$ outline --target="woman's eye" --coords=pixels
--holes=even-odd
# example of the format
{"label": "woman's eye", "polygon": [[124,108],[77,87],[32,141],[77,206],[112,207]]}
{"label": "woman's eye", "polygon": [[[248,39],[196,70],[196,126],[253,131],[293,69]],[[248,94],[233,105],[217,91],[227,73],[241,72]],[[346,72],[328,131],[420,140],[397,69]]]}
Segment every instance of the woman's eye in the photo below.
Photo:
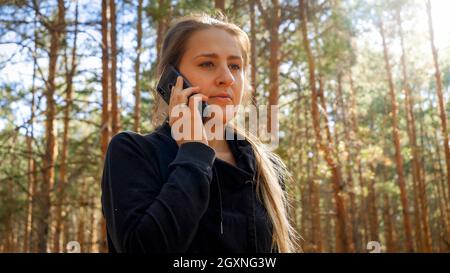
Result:
{"label": "woman's eye", "polygon": [[232,64],[231,66],[230,64],[231,69],[236,70],[240,70],[240,66],[236,64]]}
{"label": "woman's eye", "polygon": [[202,67],[209,68],[213,66],[213,63],[211,62],[206,62],[202,63],[198,66]]}

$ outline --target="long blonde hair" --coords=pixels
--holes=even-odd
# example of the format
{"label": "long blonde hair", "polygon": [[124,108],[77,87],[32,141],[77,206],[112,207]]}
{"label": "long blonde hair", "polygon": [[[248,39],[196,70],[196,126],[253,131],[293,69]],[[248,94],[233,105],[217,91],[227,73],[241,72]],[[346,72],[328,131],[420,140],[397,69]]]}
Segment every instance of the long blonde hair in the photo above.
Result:
{"label": "long blonde hair", "polygon": [[[281,183],[287,184],[293,182],[292,178],[279,156],[265,148],[259,139],[254,135],[244,129],[237,126],[231,126],[235,131],[243,136],[252,145],[256,160],[257,177],[256,186],[258,198],[262,201],[268,213],[273,228],[272,249],[282,253],[302,251],[297,241],[299,237],[290,223],[288,215],[289,203],[287,194],[282,188]],[[214,27],[224,30],[231,34],[237,38],[242,51],[244,62],[244,71],[248,69],[249,59],[250,42],[246,33],[236,25],[229,22],[223,14],[217,13],[214,17],[204,14],[196,14],[179,18],[174,22],[165,35],[163,42],[157,70],[158,78],[166,65],[171,64],[178,67],[185,50],[185,46],[189,38],[194,32]],[[155,126],[159,125],[164,121],[167,116],[167,104],[162,100],[160,96],[155,94],[155,105],[153,109],[152,121]],[[244,94],[245,99],[248,103],[249,94]],[[249,90],[248,83],[245,88]]]}

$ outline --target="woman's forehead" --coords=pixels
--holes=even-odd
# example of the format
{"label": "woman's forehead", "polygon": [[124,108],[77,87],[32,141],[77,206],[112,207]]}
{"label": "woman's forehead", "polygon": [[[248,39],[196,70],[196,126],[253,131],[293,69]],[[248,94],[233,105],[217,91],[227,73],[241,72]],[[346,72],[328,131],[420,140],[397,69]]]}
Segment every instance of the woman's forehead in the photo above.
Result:
{"label": "woman's forehead", "polygon": [[207,57],[219,57],[224,56],[229,59],[235,59],[240,58],[242,61],[242,55],[241,50],[238,39],[234,36],[224,30],[216,28],[211,28],[195,32],[191,37],[190,37],[186,46],[186,50],[185,54],[189,56],[189,59],[194,59],[202,56]]}

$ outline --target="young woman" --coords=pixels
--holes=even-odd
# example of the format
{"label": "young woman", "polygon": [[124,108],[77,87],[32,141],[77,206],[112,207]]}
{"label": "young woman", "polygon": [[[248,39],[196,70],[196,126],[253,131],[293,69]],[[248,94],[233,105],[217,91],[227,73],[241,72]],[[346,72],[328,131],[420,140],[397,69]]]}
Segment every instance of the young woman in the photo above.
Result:
{"label": "young woman", "polygon": [[[248,37],[240,28],[224,19],[217,19],[204,15],[194,15],[178,19],[168,31],[164,39],[158,69],[160,75],[167,65],[173,65],[193,86],[183,90],[181,76],[172,90],[169,105],[165,104],[159,96],[155,96],[157,108],[155,115],[159,127],[152,133],[145,136],[130,132],[124,132],[112,137],[106,157],[102,185],[102,204],[107,226],[108,245],[111,252],[224,253],[297,252],[297,237],[288,220],[287,209],[287,197],[283,187],[289,176],[280,158],[266,149],[256,137],[244,133],[230,122],[235,116],[222,118],[223,127],[222,136],[230,129],[234,139],[215,138],[206,132],[198,107],[201,101],[206,101],[209,105],[225,109],[227,105],[236,106],[243,104],[243,99],[249,92],[246,82],[250,46]],[[181,121],[190,126],[192,134],[180,138],[174,138],[174,125]],[[192,115],[171,115],[172,111],[181,105],[191,110]],[[195,129],[201,133],[194,136]]]}

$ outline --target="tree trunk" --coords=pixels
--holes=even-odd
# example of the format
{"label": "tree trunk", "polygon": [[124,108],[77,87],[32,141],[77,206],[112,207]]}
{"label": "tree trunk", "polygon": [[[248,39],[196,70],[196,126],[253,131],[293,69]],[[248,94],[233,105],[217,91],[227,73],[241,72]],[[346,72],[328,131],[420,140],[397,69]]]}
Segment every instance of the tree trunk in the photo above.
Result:
{"label": "tree trunk", "polygon": [[97,217],[96,217],[98,210],[96,207],[96,203],[98,200],[96,199],[98,199],[96,194],[91,194],[90,199],[90,204],[89,209],[90,207],[90,214],[89,212],[90,218],[90,235],[89,239],[90,245],[89,252],[91,253],[98,252],[97,245],[97,243],[98,239],[96,230],[97,228],[96,224],[97,222]]}
{"label": "tree trunk", "polygon": [[316,179],[311,179],[310,184],[311,182],[311,202],[312,224],[312,252],[320,253],[323,249],[322,248],[321,218],[320,203],[320,180]]}
{"label": "tree trunk", "polygon": [[102,142],[102,155],[103,159],[106,154],[107,149],[110,137],[110,99],[109,76],[109,57],[108,20],[107,16],[108,12],[108,7],[107,0],[102,0],[102,20],[101,24],[102,34],[102,124],[101,128]]}
{"label": "tree trunk", "polygon": [[[321,199],[320,182],[318,172],[319,150],[317,146],[317,142],[314,141],[312,144],[308,145],[311,151],[311,157],[308,153],[308,175],[307,179],[309,188],[309,193],[310,199],[308,203],[311,216],[311,223],[310,230],[311,238],[309,246],[308,252],[313,252],[318,253],[323,252],[323,244],[327,241],[323,238],[324,236],[322,230],[321,220],[320,197]],[[305,121],[311,121],[309,113],[306,102],[304,107],[305,115]],[[310,140],[312,137],[309,132],[310,126],[309,122],[306,122],[306,139]]]}
{"label": "tree trunk", "polygon": [[[420,133],[421,146],[424,147],[425,138],[430,139],[430,146],[435,147],[435,152],[428,150],[430,149],[423,150],[429,153],[422,157],[422,161],[421,163],[423,170],[425,167],[424,159],[431,159],[432,163],[432,172],[434,180],[438,181],[442,190],[441,194],[442,201],[446,212],[441,215],[447,215],[447,220],[443,220],[444,225],[443,229],[447,231],[446,233],[441,236],[441,242],[443,241],[447,248],[450,248],[450,244],[447,243],[450,242],[450,208],[448,200],[445,189],[446,188],[444,168],[442,165],[441,152],[441,145],[438,144],[439,140],[436,128],[432,128],[431,131],[429,130],[424,131],[424,119],[422,118],[419,123]],[[433,99],[429,92],[428,102],[429,100],[429,109],[434,109],[433,103]],[[434,119],[435,113],[430,113],[431,125],[436,123]],[[418,103],[420,113],[425,113],[422,107],[422,103]],[[425,133],[430,133],[433,134],[429,136]]]}
{"label": "tree trunk", "polygon": [[138,5],[137,12],[138,16],[137,25],[137,43],[136,52],[137,52],[135,64],[135,98],[134,121],[134,131],[138,133],[140,132],[141,112],[141,102],[140,79],[140,57],[142,49],[141,45],[142,41],[142,18],[143,0],[138,0]]}
{"label": "tree trunk", "polygon": [[56,90],[55,82],[58,53],[61,41],[60,40],[65,28],[65,9],[63,0],[58,0],[58,10],[57,21],[52,23],[49,30],[51,39],[50,44],[48,83],[45,95],[47,105],[46,106],[45,138],[46,140],[45,151],[43,161],[43,179],[40,191],[40,211],[38,229],[38,252],[47,252],[47,242],[49,231],[49,223],[51,203],[50,196],[50,192],[54,183],[55,169],[54,165],[57,154],[57,141],[56,143],[57,128],[55,122],[56,108],[54,95]]}
{"label": "tree trunk", "polygon": [[67,163],[69,139],[69,127],[73,88],[73,79],[76,69],[77,38],[78,30],[78,3],[77,1],[75,12],[75,28],[72,48],[71,61],[71,67],[69,68],[67,53],[65,54],[66,76],[66,105],[64,109],[64,116],[62,150],[60,169],[60,178],[56,193],[57,204],[55,210],[55,230],[53,242],[53,251],[57,253],[61,251],[60,244],[62,225],[62,207],[65,200],[65,189],[67,185]]}
{"label": "tree trunk", "polygon": [[[319,69],[318,75],[319,81],[318,79],[319,87],[317,91],[317,96],[320,101],[320,105],[318,105],[319,120],[320,122],[320,118],[323,118],[324,129],[325,131],[328,143],[332,143],[332,138],[330,129],[328,125],[329,123],[327,111],[327,107],[325,99],[324,83],[323,76]],[[324,113],[321,117],[320,112]]]}
{"label": "tree trunk", "polygon": [[319,152],[317,148],[313,146],[313,152],[314,156],[312,162],[312,166],[313,170],[312,172],[312,176],[309,181],[310,185],[310,191],[311,225],[312,239],[310,249],[311,252],[319,253],[323,251],[322,245],[322,233],[321,220],[320,197],[320,185],[321,181],[318,175],[318,168],[319,160],[318,156]]}
{"label": "tree trunk", "polygon": [[[323,119],[324,128],[327,138],[327,142],[325,143],[330,143],[329,150],[331,156],[337,159],[335,165],[336,165],[340,174],[341,170],[340,168],[341,164],[338,157],[337,145],[332,145],[333,142],[330,127],[328,126],[329,122],[327,108],[327,103],[325,98],[324,81],[324,77],[319,68],[318,70],[319,86],[317,96],[320,101],[320,105],[321,111],[317,111],[323,113],[322,117]],[[352,235],[353,226],[351,221],[346,221],[347,226],[345,229],[346,235],[349,241],[348,246],[347,252],[355,252],[355,248]],[[341,194],[344,205],[346,202],[346,198],[342,187]],[[337,113],[336,104],[332,103],[332,107],[337,119]],[[315,33],[316,37],[318,36],[318,30],[316,22],[314,20]],[[335,139],[335,143],[338,143],[338,134],[337,130],[334,134]],[[316,58],[318,65],[320,68],[320,58]],[[321,120],[319,116],[319,126],[320,128]],[[316,40],[316,44],[320,44],[317,38]],[[343,181],[342,175],[340,180]],[[320,144],[318,148],[320,150]]]}
{"label": "tree trunk", "polygon": [[[306,252],[310,252],[311,246],[311,242],[310,238],[314,238],[311,234],[312,230],[309,224],[312,223],[311,214],[311,203],[312,197],[311,186],[312,176],[315,174],[311,174],[313,169],[314,169],[312,160],[308,153],[306,161],[306,181],[303,186],[302,197],[302,236],[306,237],[304,251]],[[307,147],[311,150],[310,140],[311,138],[309,132],[309,122],[307,104],[305,99],[304,109],[305,131],[305,139],[308,143]]]}
{"label": "tree trunk", "polygon": [[302,135],[302,126],[303,126],[301,118],[301,96],[300,92],[296,93],[297,99],[293,106],[294,107],[295,119],[287,126],[291,132],[289,135],[289,140],[292,144],[294,148],[288,151],[288,156],[296,159],[288,162],[288,169],[293,170],[292,174],[295,182],[288,187],[292,189],[290,196],[290,205],[291,217],[293,224],[294,229],[298,231],[300,227],[299,221],[301,209],[301,200],[300,195],[303,194],[302,188],[303,180],[302,172],[300,168],[294,168],[297,166],[304,166],[303,153],[298,151],[303,151],[304,145],[299,135]]}
{"label": "tree trunk", "polygon": [[405,239],[406,249],[409,253],[414,251],[413,242],[410,219],[408,209],[409,211],[405,181],[404,177],[403,162],[400,146],[400,138],[398,130],[397,117],[397,102],[396,97],[389,59],[388,50],[386,42],[383,23],[382,18],[380,18],[379,25],[379,30],[381,35],[383,47],[385,66],[389,88],[390,98],[391,96],[392,112],[392,120],[393,138],[395,149],[395,157],[396,167],[398,178],[398,182],[400,190],[402,206],[403,217],[405,233]]}
{"label": "tree trunk", "polygon": [[[27,148],[28,152],[27,169],[28,173],[27,178],[27,194],[26,217],[24,227],[24,239],[22,251],[25,253],[32,251],[31,247],[32,237],[32,230],[34,218],[33,215],[33,209],[35,200],[36,188],[36,175],[32,173],[36,171],[35,165],[35,161],[33,158],[33,141],[34,137],[33,133],[33,129],[31,129],[31,135],[27,137]],[[34,88],[32,88],[32,108],[33,110],[35,106],[34,99]],[[32,110],[31,113],[30,124],[33,124],[34,116],[34,111]]]}
{"label": "tree trunk", "polygon": [[429,29],[431,50],[432,52],[435,69],[436,86],[436,90],[439,102],[439,109],[441,124],[441,128],[442,132],[445,156],[446,165],[447,173],[447,183],[448,195],[450,198],[450,156],[449,141],[449,137],[447,129],[447,124],[445,104],[443,94],[443,89],[440,69],[439,64],[438,53],[434,43],[434,33],[432,17],[431,12],[431,5],[430,0],[427,0],[426,3]]}
{"label": "tree trunk", "polygon": [[351,128],[348,123],[347,116],[347,107],[344,102],[342,87],[342,76],[339,72],[338,78],[337,95],[338,103],[340,104],[340,108],[342,112],[342,117],[343,127],[345,139],[344,141],[345,145],[345,149],[347,152],[347,157],[343,159],[346,161],[347,185],[348,190],[349,194],[350,203],[349,216],[349,230],[352,238],[355,245],[355,250],[360,248],[360,239],[358,234],[357,225],[357,218],[356,220],[357,211],[355,191],[353,180],[352,167],[353,165],[352,160],[356,156],[351,156],[353,150],[350,143],[355,142],[349,131]]}
{"label": "tree trunk", "polygon": [[[446,214],[447,218],[448,219],[443,221],[445,225],[444,230],[447,230],[446,235],[447,236],[442,236],[444,240],[448,240],[449,243],[450,241],[450,218],[449,211],[450,211],[448,202],[444,200],[448,200],[446,196],[445,187],[445,176],[442,164],[441,153],[441,149],[439,144],[438,143],[438,136],[437,131],[438,130],[434,129],[432,130],[434,134],[431,139],[434,139],[433,143],[436,148],[435,154],[437,158],[433,161],[437,162],[437,170],[438,171],[434,172],[435,168],[434,167],[433,172],[437,176],[436,174],[439,173],[439,177],[438,184],[440,181],[440,186],[442,189],[442,200],[444,204],[444,208],[447,212],[448,213],[443,213],[444,217]],[[430,154],[429,157],[432,158],[432,154]],[[430,105],[432,104],[430,99]],[[432,165],[436,165],[435,163]],[[447,246],[450,247],[450,245]]]}
{"label": "tree trunk", "polygon": [[257,101],[258,97],[257,86],[257,69],[256,64],[257,60],[256,51],[256,24],[255,5],[254,1],[256,0],[251,0],[250,2],[249,0],[250,14],[250,33],[251,49],[250,56],[251,74],[251,78],[252,98],[252,102],[255,106],[258,105]]}
{"label": "tree trunk", "polygon": [[29,224],[30,229],[29,236],[28,248],[28,252],[32,252],[34,253],[38,252],[37,243],[38,234],[37,233],[37,222],[39,215],[39,211],[40,207],[38,203],[39,199],[39,193],[38,186],[40,183],[38,180],[39,171],[38,169],[38,164],[35,158],[33,158],[31,166],[33,184],[32,185],[32,199],[31,201],[32,203],[30,207],[31,213],[31,218]]}
{"label": "tree trunk", "polygon": [[[369,242],[369,221],[368,214],[366,213],[368,209],[368,201],[364,194],[360,194],[360,206],[359,204],[360,209],[359,214],[360,218],[362,221],[362,230],[363,246]],[[359,185],[362,191],[363,191],[366,185],[365,180],[363,176],[362,170],[363,166],[359,160],[358,169]]]}
{"label": "tree trunk", "polygon": [[[378,220],[378,216],[376,202],[375,181],[375,177],[373,177],[369,180],[368,191],[368,211],[370,226],[370,241],[380,241],[379,237]],[[376,174],[376,169],[372,166],[370,167],[373,173]]]}
{"label": "tree trunk", "polygon": [[[359,155],[361,147],[361,140],[359,139],[358,120],[357,108],[356,99],[356,91],[354,87],[353,80],[352,72],[350,68],[349,73],[349,78],[350,94],[351,102],[350,113],[352,133],[353,137],[352,140],[354,144],[354,154],[352,157],[356,159],[355,164],[356,169],[358,173],[359,187],[360,185],[361,191],[364,187],[364,179],[362,175],[362,168],[361,159]],[[366,213],[364,212],[367,208],[366,204],[366,200],[363,194],[360,194],[360,200],[359,211],[356,212],[359,217],[359,221],[362,221],[362,228],[360,228],[355,243],[357,244],[356,249],[362,251],[365,247],[364,243],[368,242],[368,218]],[[364,242],[362,241],[364,237]]]}
{"label": "tree trunk", "polygon": [[333,252],[334,247],[333,240],[333,232],[334,228],[333,224],[334,216],[334,206],[332,200],[332,196],[330,196],[331,191],[327,191],[326,195],[323,194],[322,196],[325,202],[324,203],[324,208],[323,210],[325,215],[324,224],[324,231],[322,232],[323,236],[322,235],[323,247],[323,251],[327,253]]}
{"label": "tree trunk", "polygon": [[[158,65],[161,52],[161,49],[164,36],[171,18],[171,12],[172,12],[170,4],[170,2],[168,6],[166,0],[158,0],[159,7],[157,16],[154,15],[155,20],[157,20],[157,35],[156,40],[157,58],[156,62]],[[169,8],[169,11],[165,10],[165,9]]]}
{"label": "tree trunk", "polygon": [[[4,226],[1,237],[3,240],[2,244],[4,247],[3,252],[15,252],[14,237],[14,214],[15,214],[13,206],[9,205],[4,208],[4,212],[2,218],[4,222]],[[6,195],[5,200],[7,204],[12,204],[12,201],[14,201],[14,193],[15,191],[13,187],[14,179],[13,175],[6,180],[6,192],[5,190]],[[16,156],[11,156],[7,159],[10,159],[10,162],[8,162],[11,166],[15,166]],[[16,143],[12,143],[11,151],[14,151]]]}
{"label": "tree trunk", "polygon": [[37,14],[35,10],[34,29],[34,41],[33,64],[33,71],[31,93],[31,101],[30,114],[31,116],[29,121],[30,131],[29,136],[27,133],[27,150],[28,154],[27,165],[27,203],[25,224],[23,249],[21,250],[25,253],[31,251],[31,238],[33,223],[33,204],[35,199],[36,187],[36,179],[35,181],[36,174],[34,173],[35,169],[35,163],[33,151],[34,131],[34,120],[36,104],[35,101],[36,85],[35,85],[37,65],[37,56],[36,54],[38,46]]}
{"label": "tree trunk", "polygon": [[[414,217],[415,233],[416,249],[422,251],[423,247],[423,236],[422,232],[421,213],[419,203],[420,205],[419,188],[417,178],[413,173],[413,191],[414,203],[413,201],[414,209]],[[414,173],[414,169],[413,172]]]}
{"label": "tree trunk", "polygon": [[[394,214],[395,202],[392,206],[391,197],[386,191],[383,195],[384,197],[384,216],[383,214],[385,229],[384,227],[385,235],[387,252],[392,253],[398,251],[398,247],[397,236]],[[387,182],[387,170],[383,170],[383,180]]]}
{"label": "tree trunk", "polygon": [[78,218],[79,218],[78,222],[77,237],[77,241],[80,245],[80,250],[81,252],[85,252],[85,246],[86,248],[85,239],[85,215],[84,210],[86,209],[82,207],[79,209]]}
{"label": "tree trunk", "polygon": [[439,236],[440,237],[439,244],[442,252],[445,251],[449,251],[450,247],[450,246],[446,245],[444,241],[449,239],[450,237],[450,227],[449,218],[446,206],[449,205],[445,203],[443,196],[445,192],[445,188],[444,188],[442,183],[440,183],[440,179],[437,177],[437,173],[433,172],[434,179],[436,182],[437,194],[437,198],[439,209],[439,218],[441,221],[439,224],[441,230]]}
{"label": "tree trunk", "polygon": [[[414,103],[411,95],[409,82],[406,67],[406,55],[405,51],[401,15],[399,10],[397,10],[397,22],[398,26],[402,52],[401,62],[403,79],[403,87],[405,94],[405,111],[407,115],[407,122],[409,141],[412,154],[412,160],[413,184],[417,191],[417,195],[420,206],[420,213],[416,214],[416,217],[419,216],[422,224],[418,226],[420,232],[422,231],[420,227],[423,226],[423,236],[419,233],[418,240],[423,238],[423,250],[426,252],[432,252],[432,242],[428,216],[428,209],[427,205],[428,201],[426,194],[425,184],[424,179],[426,178],[422,174],[422,170],[419,161],[420,156],[417,144],[415,118],[413,111],[413,107]],[[415,205],[415,212],[418,207],[419,206]]]}
{"label": "tree trunk", "polygon": [[110,56],[110,60],[111,64],[110,69],[110,76],[111,98],[111,105],[112,127],[112,136],[118,133],[121,127],[120,123],[120,119],[119,98],[117,92],[117,56],[116,21],[116,9],[115,0],[109,0],[110,16],[110,50],[111,48]]}
{"label": "tree trunk", "polygon": [[308,38],[307,22],[305,0],[299,0],[300,8],[301,28],[303,40],[303,45],[307,56],[309,68],[309,79],[311,91],[311,103],[312,107],[311,111],[312,115],[315,138],[320,149],[324,154],[326,161],[331,170],[332,175],[331,179],[333,186],[334,196],[336,208],[336,252],[350,252],[351,248],[351,243],[346,233],[346,220],[347,214],[346,212],[342,189],[342,177],[338,166],[332,156],[333,144],[332,142],[327,145],[323,143],[321,135],[317,96],[317,92],[315,84],[315,66],[313,57]]}
{"label": "tree trunk", "polygon": [[221,12],[225,14],[225,0],[217,0],[213,1],[215,2],[215,9],[217,9],[221,11]]}
{"label": "tree trunk", "polygon": [[[269,26],[270,40],[269,45],[270,49],[269,68],[270,69],[269,76],[269,107],[278,106],[279,88],[279,68],[280,64],[279,51],[280,47],[279,38],[279,29],[281,12],[280,7],[278,0],[272,0],[272,6],[273,12],[271,13]],[[278,125],[278,111],[272,112],[270,107],[268,110],[267,132],[270,132],[273,137],[278,138],[278,128],[272,128],[272,124]],[[273,113],[276,116],[272,116]]]}
{"label": "tree trunk", "polygon": [[[338,155],[340,155],[339,148],[339,141],[340,129],[338,123],[342,121],[342,118],[338,110],[339,99],[336,96],[334,100],[331,97],[329,105],[332,109],[330,115],[335,122],[333,133],[331,135],[331,130],[329,126],[326,126],[329,124],[328,119],[328,110],[326,106],[325,98],[324,94],[323,79],[319,73],[319,79],[320,99],[322,106],[322,110],[326,114],[324,118],[326,122],[325,129],[330,140],[332,136],[335,144],[337,145],[333,145],[334,149],[331,151],[333,154],[333,158],[335,158],[337,166],[342,166],[341,159]],[[347,216],[346,229],[346,234],[349,241],[350,241],[349,252],[355,252],[354,248],[353,235],[353,230],[350,212]],[[342,192],[347,193],[347,189],[346,180],[342,173],[342,169],[339,169],[339,171],[342,175],[341,174],[342,184]],[[346,193],[343,197],[343,201],[348,208],[348,197]],[[331,140],[327,143],[332,143]]]}
{"label": "tree trunk", "polygon": [[66,219],[62,222],[63,224],[62,230],[63,236],[63,242],[64,248],[63,246],[62,252],[66,252],[66,248],[67,242],[68,242],[74,237],[69,237],[70,222],[67,218],[68,213],[68,209],[67,207],[63,208],[65,209]]}
{"label": "tree trunk", "polygon": [[[102,159],[104,159],[106,154],[108,145],[110,138],[110,102],[109,73],[109,61],[108,30],[108,20],[107,16],[108,12],[108,7],[107,0],[102,0],[102,18],[101,22],[102,36],[102,124],[101,129],[102,147]],[[101,217],[100,221],[100,225],[101,235],[99,239],[100,244],[99,249],[100,252],[107,252],[106,237],[106,226],[104,217]]]}
{"label": "tree trunk", "polygon": [[384,192],[383,196],[384,200],[384,211],[383,215],[384,221],[384,232],[386,244],[386,251],[389,253],[393,253],[397,251],[395,241],[396,241],[394,235],[394,227],[392,221],[392,216],[390,203],[388,194]]}

